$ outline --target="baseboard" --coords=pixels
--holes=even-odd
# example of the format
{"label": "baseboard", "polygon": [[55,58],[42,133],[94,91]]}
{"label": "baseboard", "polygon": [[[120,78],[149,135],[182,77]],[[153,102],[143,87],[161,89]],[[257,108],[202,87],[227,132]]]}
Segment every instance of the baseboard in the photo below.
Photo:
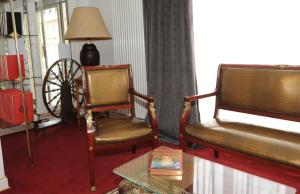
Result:
{"label": "baseboard", "polygon": [[0,179],[0,192],[6,190],[10,188],[8,184],[8,180],[6,176],[2,177]]}
{"label": "baseboard", "polygon": [[[20,131],[25,131],[25,127],[23,125],[19,125],[17,126],[11,127],[9,128],[5,128],[0,130],[0,136],[8,135],[13,133],[22,132]],[[29,125],[29,129],[32,129],[33,128],[33,124],[32,123]]]}

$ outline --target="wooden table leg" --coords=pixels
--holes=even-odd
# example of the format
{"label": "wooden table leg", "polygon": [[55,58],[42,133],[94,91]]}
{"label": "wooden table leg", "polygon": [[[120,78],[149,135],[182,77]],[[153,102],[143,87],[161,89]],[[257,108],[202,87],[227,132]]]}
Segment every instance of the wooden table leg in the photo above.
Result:
{"label": "wooden table leg", "polygon": [[76,81],[75,83],[76,91],[76,96],[77,110],[76,109],[77,113],[77,126],[79,129],[81,124],[80,121],[80,106],[79,91],[79,86],[80,88],[79,84],[81,84]]}

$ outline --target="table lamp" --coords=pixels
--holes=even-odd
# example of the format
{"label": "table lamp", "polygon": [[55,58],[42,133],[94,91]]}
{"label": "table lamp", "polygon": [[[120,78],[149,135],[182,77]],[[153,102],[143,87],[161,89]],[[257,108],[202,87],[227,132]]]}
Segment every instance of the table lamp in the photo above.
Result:
{"label": "table lamp", "polygon": [[92,7],[78,7],[74,8],[67,30],[66,34],[64,38],[67,40],[88,40],[88,43],[84,44],[80,53],[80,59],[81,65],[86,66],[94,66],[100,64],[100,57],[99,52],[94,44],[90,43],[90,40],[106,40],[111,39],[111,37],[106,26],[98,8]]}

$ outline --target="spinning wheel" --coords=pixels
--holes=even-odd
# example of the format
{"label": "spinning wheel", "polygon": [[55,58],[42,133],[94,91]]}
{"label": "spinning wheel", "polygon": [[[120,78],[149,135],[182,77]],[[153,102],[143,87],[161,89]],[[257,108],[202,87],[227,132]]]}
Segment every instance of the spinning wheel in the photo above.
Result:
{"label": "spinning wheel", "polygon": [[[70,120],[75,118],[75,112],[77,109],[76,95],[74,79],[78,78],[82,76],[82,72],[79,63],[72,59],[65,58],[67,59],[61,59],[55,62],[48,70],[43,81],[43,85],[42,89],[43,93],[43,100],[45,105],[47,109],[53,116],[62,118],[63,121]],[[79,91],[79,104],[81,105],[83,101],[82,97],[83,93],[82,91]]]}

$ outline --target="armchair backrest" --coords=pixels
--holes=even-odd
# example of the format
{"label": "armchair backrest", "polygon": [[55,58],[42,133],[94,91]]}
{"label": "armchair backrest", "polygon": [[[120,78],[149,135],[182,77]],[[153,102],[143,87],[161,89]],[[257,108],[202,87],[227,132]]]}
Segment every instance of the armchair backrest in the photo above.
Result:
{"label": "armchair backrest", "polygon": [[132,108],[133,105],[130,93],[130,88],[133,88],[132,83],[131,66],[128,64],[124,65],[120,65],[98,66],[89,66],[83,67],[84,71],[83,81],[84,93],[85,99],[88,106],[96,107],[97,106],[102,106],[125,105],[129,105],[125,108]]}
{"label": "armchair backrest", "polygon": [[269,116],[284,119],[298,121],[300,120],[300,66],[285,66],[275,65],[271,66],[263,65],[239,65],[221,64],[219,70],[217,88],[217,108],[249,113],[258,115]]}

